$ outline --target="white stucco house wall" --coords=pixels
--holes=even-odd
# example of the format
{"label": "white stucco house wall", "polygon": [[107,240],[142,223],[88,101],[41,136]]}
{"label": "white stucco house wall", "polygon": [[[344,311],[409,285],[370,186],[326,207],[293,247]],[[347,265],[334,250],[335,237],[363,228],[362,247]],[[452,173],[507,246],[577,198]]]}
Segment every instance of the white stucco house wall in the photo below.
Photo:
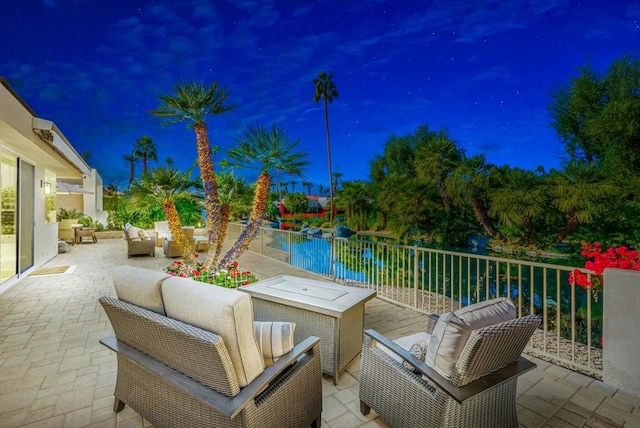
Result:
{"label": "white stucco house wall", "polygon": [[[58,254],[58,227],[55,212],[59,207],[73,208],[96,219],[103,215],[102,206],[103,182],[98,172],[87,164],[52,120],[40,118],[11,87],[4,78],[0,77],[0,293],[23,277]],[[65,183],[73,185],[72,189],[81,189],[78,193],[71,191],[56,193],[57,183]]]}

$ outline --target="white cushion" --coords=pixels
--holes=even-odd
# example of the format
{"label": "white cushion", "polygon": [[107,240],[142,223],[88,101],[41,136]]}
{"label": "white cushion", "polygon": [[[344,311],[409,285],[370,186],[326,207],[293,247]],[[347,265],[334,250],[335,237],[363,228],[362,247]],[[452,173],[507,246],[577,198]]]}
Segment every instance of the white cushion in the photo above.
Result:
{"label": "white cushion", "polygon": [[151,237],[146,230],[142,229],[138,229],[138,237],[143,240],[147,240],[151,238]]}
{"label": "white cushion", "polygon": [[295,323],[289,322],[266,322],[254,321],[255,336],[262,354],[266,368],[278,360],[278,358],[292,350],[294,346],[294,337]]}
{"label": "white cushion", "polygon": [[445,377],[450,378],[454,366],[462,352],[472,331],[480,328],[510,320],[516,318],[516,310],[511,300],[507,298],[498,298],[471,305],[454,312],[442,314],[433,330],[425,358],[425,363]]}
{"label": "white cushion", "polygon": [[131,227],[126,228],[127,238],[134,241],[140,241],[139,231],[142,230],[134,226],[129,226]]}
{"label": "white cushion", "polygon": [[221,336],[228,352],[236,373],[239,386],[244,387],[264,371],[264,363],[254,333],[253,316],[253,310],[250,296],[246,293],[195,281],[187,278],[172,277],[162,282],[162,293],[167,316],[215,333]]}
{"label": "white cushion", "polygon": [[[420,332],[414,334],[402,337],[393,341],[405,350],[409,351],[412,346],[416,343],[422,341],[426,341],[428,345],[430,338],[430,334],[426,332]],[[405,361],[398,355],[394,352],[389,349],[378,343],[376,344],[380,349],[399,362]]]}
{"label": "white cushion", "polygon": [[169,274],[130,266],[119,266],[113,270],[113,280],[114,286],[118,299],[164,315],[165,313],[161,290],[161,283],[170,276]]}

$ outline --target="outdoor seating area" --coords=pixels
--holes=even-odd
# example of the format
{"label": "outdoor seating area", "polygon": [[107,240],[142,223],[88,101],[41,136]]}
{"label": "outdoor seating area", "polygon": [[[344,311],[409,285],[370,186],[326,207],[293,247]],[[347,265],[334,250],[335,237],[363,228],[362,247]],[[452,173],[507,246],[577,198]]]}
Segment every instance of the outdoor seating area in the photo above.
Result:
{"label": "outdoor seating area", "polygon": [[[189,426],[197,426],[190,417],[204,409],[221,420],[235,413],[234,423],[249,425],[255,400],[279,400],[278,393],[261,395],[259,390],[282,371],[288,378],[272,388],[288,388],[298,371],[282,369],[290,361],[312,367],[317,359],[314,338],[302,346],[297,339],[292,355],[307,355],[302,359],[281,359],[254,372],[256,377],[231,392],[231,404],[226,405],[222,397],[194,407],[176,388],[188,389],[180,375],[154,364],[148,355],[161,356],[164,347],[145,348],[145,357],[131,350],[131,346],[150,347],[156,342],[138,343],[146,334],[135,334],[117,319],[121,315],[142,328],[160,331],[170,324],[177,337],[170,342],[190,350],[189,335],[204,335],[215,370],[208,370],[209,379],[197,383],[197,395],[210,388],[205,385],[234,384],[229,379],[239,379],[234,362],[216,357],[231,354],[226,336],[200,332],[213,329],[211,325],[197,324],[210,304],[224,304],[219,296],[228,292],[245,304],[249,301],[249,294],[199,283],[185,286],[180,278],[166,279],[167,258],[129,257],[122,251],[122,239],[101,239],[100,244],[77,247],[55,257],[46,266],[73,266],[62,275],[28,276],[0,296],[0,418],[2,426],[45,426],[142,427],[170,425],[179,426],[168,419],[173,412]],[[479,393],[480,400],[459,396],[463,402],[473,402],[474,412],[494,413],[488,402],[492,401],[516,414],[519,427],[640,427],[640,398],[594,379],[518,352],[522,342],[503,333],[504,322],[498,322],[499,329],[481,327],[469,336],[454,367],[465,380],[444,388],[453,422],[461,414],[456,408],[456,390],[485,384],[482,354],[507,352],[503,362],[518,359],[513,373],[504,375],[500,386]],[[424,315],[374,297],[364,304],[364,339],[358,343],[364,353],[348,363],[337,382],[328,374],[320,378],[319,370],[310,375],[301,395],[293,384],[285,402],[305,400],[321,404],[320,424],[325,427],[411,426],[387,417],[385,407],[395,407],[407,414],[423,414],[420,406],[437,409],[405,392],[403,377],[438,402],[437,386],[421,379],[423,373],[440,383],[437,375],[405,350],[396,346],[402,337],[425,333],[434,320]],[[327,279],[250,252],[241,255],[239,263],[262,280],[284,275],[323,281]],[[178,371],[197,377],[182,370],[200,370],[197,352],[180,351],[177,360],[166,365],[187,364]],[[278,419],[275,413],[294,410],[258,406],[263,427]],[[154,310],[152,290],[157,290],[158,277],[162,279],[163,308]],[[158,395],[135,398],[141,384],[151,384]],[[145,289],[134,268],[153,272],[154,277]],[[521,336],[526,338],[535,320],[513,319],[515,325],[528,324]],[[406,366],[381,349],[385,346],[413,364]],[[317,407],[312,407],[302,425],[317,421]],[[369,353],[374,353],[382,362],[371,363]],[[182,303],[183,296],[193,293],[194,298]],[[386,383],[376,385],[373,373]],[[184,335],[174,326],[185,325]],[[124,339],[130,346],[124,346],[116,339]],[[228,426],[224,423],[211,422],[213,426]],[[143,299],[132,305],[130,299]],[[471,421],[465,426],[479,426]]]}

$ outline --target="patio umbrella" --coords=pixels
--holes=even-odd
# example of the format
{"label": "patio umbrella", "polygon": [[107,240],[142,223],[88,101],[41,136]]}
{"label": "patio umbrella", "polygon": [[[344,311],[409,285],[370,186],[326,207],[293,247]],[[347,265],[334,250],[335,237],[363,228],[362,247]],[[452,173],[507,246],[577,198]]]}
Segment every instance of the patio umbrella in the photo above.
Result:
{"label": "patio umbrella", "polygon": [[91,191],[72,184],[58,181],[56,183],[56,189],[57,193],[80,194],[92,194],[95,193]]}

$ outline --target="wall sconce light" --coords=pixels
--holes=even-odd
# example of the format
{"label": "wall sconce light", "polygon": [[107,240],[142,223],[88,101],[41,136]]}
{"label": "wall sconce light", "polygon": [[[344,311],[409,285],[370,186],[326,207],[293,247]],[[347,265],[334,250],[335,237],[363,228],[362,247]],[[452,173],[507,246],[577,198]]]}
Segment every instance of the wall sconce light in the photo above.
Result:
{"label": "wall sconce light", "polygon": [[43,190],[43,195],[48,196],[46,195],[51,195],[51,184],[50,182],[42,181],[41,183]]}

